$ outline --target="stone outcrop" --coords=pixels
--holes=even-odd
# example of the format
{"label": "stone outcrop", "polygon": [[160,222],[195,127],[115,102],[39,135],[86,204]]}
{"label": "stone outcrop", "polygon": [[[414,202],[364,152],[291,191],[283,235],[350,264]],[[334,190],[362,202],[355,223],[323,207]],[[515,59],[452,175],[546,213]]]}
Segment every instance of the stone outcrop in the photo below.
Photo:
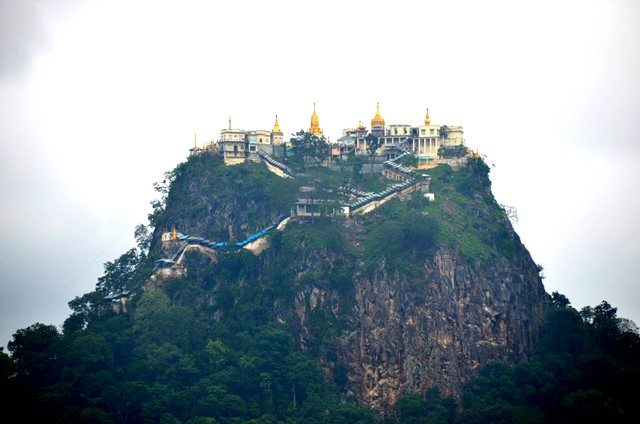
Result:
{"label": "stone outcrop", "polygon": [[348,384],[346,388],[349,394],[373,409],[385,413],[393,412],[393,406],[403,393],[414,391],[422,392],[429,387],[436,385],[449,395],[458,396],[464,384],[471,379],[477,367],[497,358],[513,363],[531,354],[535,338],[537,321],[541,318],[547,299],[536,266],[528,255],[522,263],[513,263],[502,258],[482,267],[471,265],[455,251],[441,246],[432,259],[423,262],[421,276],[411,279],[387,272],[383,263],[373,277],[355,276],[355,306],[350,310],[339,310],[339,294],[306,284],[296,295],[294,318],[297,322],[297,335],[301,348],[306,349],[311,336],[308,326],[309,316],[317,307],[332,315],[348,314],[349,328],[326,345],[335,348],[336,359],[322,354],[320,361],[328,373],[340,364],[347,369]]}

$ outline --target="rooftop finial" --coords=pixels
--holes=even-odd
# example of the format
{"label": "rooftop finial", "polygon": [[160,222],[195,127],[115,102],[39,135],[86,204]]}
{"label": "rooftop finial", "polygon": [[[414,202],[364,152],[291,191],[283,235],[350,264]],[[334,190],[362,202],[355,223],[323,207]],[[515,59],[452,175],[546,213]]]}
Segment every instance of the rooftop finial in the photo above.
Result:
{"label": "rooftop finial", "polygon": [[310,133],[314,135],[320,136],[322,135],[322,131],[319,125],[319,118],[316,112],[315,107],[315,101],[314,103],[314,108],[313,113],[311,119],[311,124],[309,130]]}
{"label": "rooftop finial", "polygon": [[281,131],[278,120],[278,116],[276,113],[274,125],[272,131],[272,132],[277,133],[281,132]]}
{"label": "rooftop finial", "polygon": [[228,129],[231,130],[232,128],[231,121],[231,117],[229,114],[228,123]]}
{"label": "rooftop finial", "polygon": [[379,127],[383,129],[384,129],[385,123],[380,111],[379,102],[377,102],[376,111],[375,115],[371,122],[371,125],[372,129],[375,127]]}

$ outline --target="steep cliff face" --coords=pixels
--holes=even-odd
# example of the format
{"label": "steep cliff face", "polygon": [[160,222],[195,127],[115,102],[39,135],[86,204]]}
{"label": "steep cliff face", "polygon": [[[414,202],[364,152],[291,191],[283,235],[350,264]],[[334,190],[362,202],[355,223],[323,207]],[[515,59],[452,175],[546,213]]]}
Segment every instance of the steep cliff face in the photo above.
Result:
{"label": "steep cliff face", "polygon": [[342,334],[325,343],[335,352],[335,356],[326,349],[320,357],[326,368],[333,370],[344,366],[348,380],[346,387],[352,396],[378,411],[389,412],[400,395],[413,391],[423,392],[426,388],[436,385],[448,394],[458,395],[464,383],[470,379],[478,366],[496,359],[514,362],[531,354],[535,336],[536,324],[542,313],[546,298],[534,262],[514,264],[503,258],[481,268],[471,265],[457,252],[442,245],[432,259],[421,262],[421,274],[410,279],[396,272],[390,273],[383,264],[372,277],[355,276],[355,305],[349,310],[339,310],[340,294],[311,285],[304,285],[296,296],[296,315],[300,345],[306,347],[313,335],[309,329],[310,315],[318,313],[318,308],[328,315],[347,314],[349,322]]}
{"label": "steep cliff face", "polygon": [[[204,272],[189,270],[190,278],[203,281],[198,304],[206,303],[205,315],[218,322],[245,312],[258,324],[273,322],[290,329],[300,349],[314,357],[330,380],[349,397],[385,414],[391,414],[398,398],[405,393],[438,386],[447,394],[457,396],[477,367],[495,359],[513,362],[531,355],[536,337],[536,328],[548,301],[537,267],[491,194],[487,166],[475,159],[456,172],[444,165],[431,172],[436,201],[430,204],[419,194],[395,201],[366,216],[351,219],[331,218],[291,222],[284,232],[271,235],[271,247],[255,259],[248,252],[223,254],[219,263]],[[254,230],[283,211],[295,192],[283,190],[280,194],[270,188],[279,181],[264,183],[267,188],[263,198],[244,199],[246,186],[232,184],[233,178],[215,186],[228,188],[229,194],[203,194],[202,180],[176,179],[183,188],[170,195],[163,226],[175,225],[206,237],[231,227],[237,232]],[[184,189],[197,204],[207,204],[207,209],[189,216],[176,200]],[[180,284],[173,283],[171,296],[187,305],[194,294],[180,294]],[[258,171],[259,178],[277,178]],[[255,172],[249,166],[236,172]],[[255,176],[243,176],[244,181],[253,181]]]}

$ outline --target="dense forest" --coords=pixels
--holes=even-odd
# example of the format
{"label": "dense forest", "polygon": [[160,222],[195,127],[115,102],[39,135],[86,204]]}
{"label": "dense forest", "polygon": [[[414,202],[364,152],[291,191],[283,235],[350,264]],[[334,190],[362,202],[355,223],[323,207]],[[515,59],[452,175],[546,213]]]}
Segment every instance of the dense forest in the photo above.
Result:
{"label": "dense forest", "polygon": [[[39,323],[17,331],[8,345],[8,354],[0,350],[0,385],[12,422],[91,423],[359,423],[380,422],[421,423],[532,423],[629,422],[640,414],[634,388],[640,377],[640,338],[635,324],[617,316],[617,310],[606,302],[577,311],[563,294],[553,293],[537,330],[536,352],[518,363],[492,362],[482,367],[457,398],[447,397],[436,385],[423,392],[404,393],[387,416],[378,415],[354,400],[345,366],[323,367],[319,358],[332,359],[331,340],[337,333],[349,331],[347,318],[317,309],[309,313],[307,344],[303,350],[294,337],[293,324],[285,315],[296,295],[294,261],[302,263],[318,251],[330,252],[331,262],[317,254],[305,277],[317,285],[340,294],[337,309],[352,310],[354,275],[375,273],[382,261],[391,272],[409,276],[423,272],[418,263],[428,259],[440,244],[459,249],[463,257],[480,270],[496,258],[523,258],[525,251],[490,192],[487,166],[478,159],[456,173],[445,165],[430,171],[439,201],[433,204],[418,196],[405,202],[394,201],[360,221],[361,253],[356,252],[342,234],[345,223],[336,218],[320,218],[294,225],[270,236],[271,248],[259,258],[245,249],[219,251],[215,264],[195,252],[186,255],[187,276],[166,280],[160,289],[144,289],[159,253],[158,236],[173,225],[211,237],[247,234],[247,220],[260,229],[287,211],[300,186],[315,184],[342,185],[357,182],[363,189],[377,190],[385,184],[376,177],[309,168],[307,178],[296,181],[280,179],[254,163],[225,168],[219,158],[202,155],[178,166],[158,188],[165,197],[154,203],[149,226],[136,230],[138,246],[106,265],[94,291],[70,301],[72,313],[60,328]],[[126,290],[133,293],[125,314],[105,302],[105,295]]]}
{"label": "dense forest", "polygon": [[[149,422],[176,423],[360,423],[381,421],[363,407],[343,401],[339,387],[325,383],[322,372],[308,356],[296,350],[289,332],[272,324],[256,328],[239,319],[226,328],[215,329],[216,339],[203,339],[205,330],[197,321],[191,309],[172,305],[164,292],[154,291],[142,296],[131,319],[122,315],[100,316],[81,326],[76,314],[66,321],[62,334],[53,326],[37,324],[18,331],[9,344],[10,356],[0,352],[0,386],[15,422],[77,422],[100,423]],[[441,395],[435,387],[423,393],[408,393],[398,402],[396,417],[386,421],[405,423],[531,423],[632,422],[640,413],[635,390],[640,377],[640,339],[634,324],[616,316],[616,309],[606,303],[576,311],[564,296],[554,292],[553,304],[540,331],[539,349],[532,359],[513,365],[495,361],[482,368],[458,401]]]}

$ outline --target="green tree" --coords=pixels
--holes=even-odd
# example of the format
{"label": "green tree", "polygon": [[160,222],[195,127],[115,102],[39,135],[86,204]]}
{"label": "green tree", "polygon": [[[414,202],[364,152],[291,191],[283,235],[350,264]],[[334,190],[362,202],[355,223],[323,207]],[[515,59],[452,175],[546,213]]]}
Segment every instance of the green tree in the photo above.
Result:
{"label": "green tree", "polygon": [[4,352],[4,348],[0,346],[0,393],[8,393],[9,385],[9,378],[13,371],[13,362],[11,357]]}
{"label": "green tree", "polygon": [[312,164],[316,164],[326,159],[329,154],[329,146],[324,136],[319,137],[303,130],[301,130],[294,134],[291,140],[293,156],[298,164],[303,166],[305,170]]}
{"label": "green tree", "polygon": [[352,168],[352,175],[351,179],[352,179],[356,186],[358,186],[362,183],[363,179],[362,169],[364,165],[365,159],[361,156],[355,154],[349,157],[349,162]]}
{"label": "green tree", "polygon": [[425,394],[426,424],[452,424],[455,422],[457,413],[456,409],[457,407],[455,400],[450,397],[443,397],[438,387],[432,387],[427,390]]}
{"label": "green tree", "polygon": [[63,327],[64,332],[67,333],[75,332],[84,329],[90,320],[98,316],[98,307],[104,303],[104,292],[94,291],[75,298],[68,303],[69,307],[73,312],[71,316],[65,320]]}
{"label": "green tree", "polygon": [[97,290],[103,293],[111,293],[126,290],[133,290],[147,274],[141,269],[141,265],[146,257],[135,249],[131,249],[115,260],[104,264],[104,275],[99,278],[96,286]]}
{"label": "green tree", "polygon": [[425,407],[422,397],[417,393],[410,393],[403,396],[398,403],[398,407],[400,415],[399,423],[403,424],[420,424],[425,422]]}
{"label": "green tree", "polygon": [[215,366],[219,366],[228,360],[229,350],[225,344],[221,340],[217,339],[215,340],[209,340],[205,348],[206,353],[212,362]]}
{"label": "green tree", "polygon": [[449,134],[449,129],[446,125],[442,125],[440,129],[440,138],[444,140],[445,140],[448,138]]}
{"label": "green tree", "polygon": [[182,349],[188,349],[199,339],[200,333],[193,310],[189,308],[171,305],[168,297],[161,290],[155,290],[143,294],[133,315],[133,331],[137,338],[137,345],[142,348],[152,345],[160,345],[166,343],[172,344]]}
{"label": "green tree", "polygon": [[438,156],[442,158],[460,158],[466,156],[468,153],[468,148],[463,145],[447,146],[441,145],[438,150]]}
{"label": "green tree", "polygon": [[108,368],[113,364],[113,355],[111,347],[107,342],[103,336],[90,332],[85,332],[72,340],[64,358],[65,366],[73,368],[75,371],[83,373],[95,372],[101,369]]}
{"label": "green tree", "polygon": [[371,170],[373,169],[374,159],[378,151],[382,144],[381,139],[373,134],[369,133],[365,138],[366,142],[366,150],[369,157],[370,167],[371,165]]}
{"label": "green tree", "polygon": [[[552,303],[554,307],[559,308],[566,308],[570,307],[570,302],[568,298],[564,295],[556,291],[553,291],[551,297]],[[543,270],[541,266],[538,266],[540,270],[541,274]]]}
{"label": "green tree", "polygon": [[19,330],[13,335],[13,339],[8,344],[8,349],[11,353],[15,371],[19,379],[23,380],[29,385],[35,387],[41,387],[55,381],[59,370],[59,363],[60,335],[54,326],[37,323],[29,327]]}

